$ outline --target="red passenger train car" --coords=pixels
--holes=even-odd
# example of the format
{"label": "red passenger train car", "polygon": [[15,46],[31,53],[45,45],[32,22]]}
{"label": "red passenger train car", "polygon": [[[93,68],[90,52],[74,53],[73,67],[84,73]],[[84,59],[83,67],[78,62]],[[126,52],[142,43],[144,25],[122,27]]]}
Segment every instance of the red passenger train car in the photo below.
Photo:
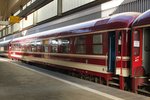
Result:
{"label": "red passenger train car", "polygon": [[[140,89],[145,88],[149,93],[147,92],[148,95],[150,95],[150,10],[147,11],[139,16],[134,22],[132,26],[132,35],[131,44],[132,42],[131,49],[132,53],[131,54],[131,62],[132,78],[132,89],[135,93],[137,89],[140,92],[144,92],[144,91]],[[143,73],[140,72],[144,71],[143,72]],[[144,80],[144,84],[143,82]]]}
{"label": "red passenger train car", "polygon": [[[149,18],[150,16],[150,11],[140,15],[140,13],[132,12],[128,12],[114,15],[107,18],[98,19],[90,21],[68,26],[56,29],[46,31],[18,38],[12,40],[10,46],[9,54],[12,59],[16,59],[31,62],[45,63],[70,72],[75,72],[81,75],[86,75],[96,79],[97,78],[100,80],[98,81],[107,85],[113,85],[118,87],[121,89],[131,88],[135,92],[137,92],[139,88],[138,87],[143,85],[146,81],[147,77],[145,77],[145,72],[148,76],[150,72],[148,65],[150,65],[148,61],[150,57],[150,52],[146,52],[150,50],[149,39],[150,39],[149,34],[147,34],[150,30],[149,26],[150,24]],[[145,52],[143,52],[143,47],[145,45]],[[143,29],[145,33],[143,37]],[[144,58],[144,64],[142,63]],[[142,44],[144,40],[144,45]]]}
{"label": "red passenger train car", "polygon": [[0,56],[3,57],[8,57],[9,55],[8,56],[9,52],[8,54],[9,50],[9,43],[10,45],[9,41],[10,43],[9,39],[8,41],[4,41],[0,42]]}

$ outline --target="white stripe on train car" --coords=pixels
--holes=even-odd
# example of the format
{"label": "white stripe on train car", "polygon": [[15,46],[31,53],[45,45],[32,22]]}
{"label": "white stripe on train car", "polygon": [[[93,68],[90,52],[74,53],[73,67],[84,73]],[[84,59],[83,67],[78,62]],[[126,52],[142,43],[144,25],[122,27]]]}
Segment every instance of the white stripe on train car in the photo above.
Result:
{"label": "white stripe on train car", "polygon": [[[119,75],[124,77],[128,77],[129,75],[129,69],[127,68],[116,68],[116,75]],[[122,69],[122,74],[121,72]]]}
{"label": "white stripe on train car", "polygon": [[[43,62],[56,65],[69,67],[70,68],[75,68],[83,70],[91,71],[95,72],[102,73],[106,74],[110,72],[107,72],[107,66],[102,65],[98,65],[85,63],[75,62],[69,61],[65,61],[57,59],[55,60],[56,59],[51,59],[41,58],[33,57],[18,55],[12,55],[10,56],[17,57],[26,61],[36,61]],[[123,69],[119,68],[116,68],[116,74],[119,75],[123,76],[124,77],[128,77],[129,75],[129,69],[127,68],[121,68]],[[121,72],[122,69],[122,74]]]}
{"label": "white stripe on train car", "polygon": [[96,72],[105,73],[105,74],[108,73],[107,70],[107,66],[93,64],[89,64],[76,62],[69,61],[65,61],[57,59],[48,59],[42,58],[32,57],[24,56],[23,59],[25,60],[36,61],[48,63],[56,65],[65,66],[71,68],[75,68],[85,70]]}
{"label": "white stripe on train car", "polygon": [[136,26],[133,28],[138,28],[149,27],[150,25],[150,24],[148,24],[146,25]]}
{"label": "white stripe on train car", "polygon": [[[66,57],[79,58],[85,58],[89,59],[87,58],[94,59],[101,59],[105,60],[109,58],[108,57],[107,55],[91,55],[77,54],[70,54],[56,53],[51,53],[37,52],[31,52],[17,51],[11,51],[17,53],[22,53],[35,54],[43,54],[53,56],[59,56]],[[118,56],[116,57],[117,61],[120,61],[122,59],[124,61],[129,61],[130,59],[130,57],[128,56],[124,56],[120,57],[122,56]]]}

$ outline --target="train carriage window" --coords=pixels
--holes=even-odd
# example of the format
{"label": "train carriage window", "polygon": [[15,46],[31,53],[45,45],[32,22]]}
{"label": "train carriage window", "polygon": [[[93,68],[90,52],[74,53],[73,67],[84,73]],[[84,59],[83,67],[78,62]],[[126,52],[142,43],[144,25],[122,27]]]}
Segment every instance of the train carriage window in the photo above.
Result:
{"label": "train carriage window", "polygon": [[60,39],[59,41],[60,49],[60,53],[69,53],[70,49],[70,40],[68,39]]}
{"label": "train carriage window", "polygon": [[14,44],[14,50],[17,51],[18,49],[17,44]]}
{"label": "train carriage window", "polygon": [[38,52],[42,52],[42,41],[36,41],[37,51]]}
{"label": "train carriage window", "polygon": [[76,53],[80,53],[85,54],[86,52],[86,36],[79,36],[81,37],[76,37],[75,42],[76,49]]}
{"label": "train carriage window", "polygon": [[36,42],[31,42],[31,50],[32,52],[36,52]]}
{"label": "train carriage window", "polygon": [[58,51],[58,40],[54,39],[52,40],[50,40],[51,50],[52,53],[57,53]]}
{"label": "train carriage window", "polygon": [[134,46],[134,55],[138,56],[140,53],[140,32],[139,31],[135,31],[134,34],[134,44],[133,42]]}
{"label": "train carriage window", "polygon": [[[21,45],[19,44],[14,44],[14,47],[15,51],[20,51],[21,49]],[[6,49],[6,47],[3,48]]]}
{"label": "train carriage window", "polygon": [[14,51],[14,44],[11,44],[11,50]]}
{"label": "train carriage window", "polygon": [[37,45],[37,52],[41,52],[42,50],[42,46],[41,45]]}
{"label": "train carriage window", "polygon": [[45,45],[44,48],[44,52],[48,53],[48,45]]}
{"label": "train carriage window", "polygon": [[31,47],[30,43],[26,43],[26,46],[27,52],[31,52]]}
{"label": "train carriage window", "polygon": [[21,44],[21,51],[25,51],[26,49],[25,48],[25,44]]}
{"label": "train carriage window", "polygon": [[31,47],[30,44],[27,48],[27,52],[31,52]]}
{"label": "train carriage window", "polygon": [[43,52],[44,52],[48,53],[49,51],[49,39],[45,39],[44,41],[43,39]]}
{"label": "train carriage window", "polygon": [[25,50],[23,51],[27,52],[27,45],[25,43],[24,48]]}
{"label": "train carriage window", "polygon": [[17,49],[17,48],[16,44],[14,44],[13,49],[15,52]]}
{"label": "train carriage window", "polygon": [[16,48],[16,44],[13,44],[13,49],[15,52]]}
{"label": "train carriage window", "polygon": [[8,49],[8,47],[6,46],[4,46],[4,51],[7,51]]}
{"label": "train carriage window", "polygon": [[121,50],[122,40],[122,36],[120,35],[122,35],[120,31],[118,34],[118,55],[121,55]]}
{"label": "train carriage window", "polygon": [[13,52],[14,49],[13,44],[11,44],[11,49]]}
{"label": "train carriage window", "polygon": [[103,52],[102,38],[102,35],[100,34],[96,35],[93,35],[93,54],[102,54]]}
{"label": "train carriage window", "polygon": [[143,39],[144,43],[144,49],[146,52],[150,52],[150,36],[149,32],[150,34],[150,29],[145,29],[144,32],[144,41]]}
{"label": "train carriage window", "polygon": [[93,43],[96,44],[102,43],[102,35],[100,34],[96,35],[93,35]]}
{"label": "train carriage window", "polygon": [[15,48],[15,44],[13,44],[13,51],[17,50]]}
{"label": "train carriage window", "polygon": [[0,47],[0,51],[4,51],[4,47]]}
{"label": "train carriage window", "polygon": [[34,46],[32,46],[31,50],[33,51],[31,52],[36,52],[36,47]]}

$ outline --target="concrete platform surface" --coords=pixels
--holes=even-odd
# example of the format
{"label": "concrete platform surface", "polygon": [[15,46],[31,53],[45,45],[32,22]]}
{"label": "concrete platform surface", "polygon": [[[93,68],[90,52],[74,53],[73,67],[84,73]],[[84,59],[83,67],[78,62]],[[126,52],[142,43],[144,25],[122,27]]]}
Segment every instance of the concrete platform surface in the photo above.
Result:
{"label": "concrete platform surface", "polygon": [[128,92],[113,88],[102,85],[84,80],[83,80],[69,76],[62,74],[50,71],[33,66],[18,62],[17,63],[8,59],[2,58],[0,58],[0,100],[150,100],[150,98],[140,95]]}

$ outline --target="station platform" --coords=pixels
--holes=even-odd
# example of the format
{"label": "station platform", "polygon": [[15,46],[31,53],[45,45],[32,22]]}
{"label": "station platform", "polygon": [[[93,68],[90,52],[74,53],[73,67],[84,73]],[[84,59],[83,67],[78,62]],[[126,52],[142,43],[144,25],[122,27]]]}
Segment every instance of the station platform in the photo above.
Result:
{"label": "station platform", "polygon": [[4,58],[0,58],[0,100],[150,100],[150,97],[148,97],[129,92],[113,88],[103,85],[91,82],[73,77],[58,73],[43,69],[30,65],[19,62],[15,62],[11,60]]}

